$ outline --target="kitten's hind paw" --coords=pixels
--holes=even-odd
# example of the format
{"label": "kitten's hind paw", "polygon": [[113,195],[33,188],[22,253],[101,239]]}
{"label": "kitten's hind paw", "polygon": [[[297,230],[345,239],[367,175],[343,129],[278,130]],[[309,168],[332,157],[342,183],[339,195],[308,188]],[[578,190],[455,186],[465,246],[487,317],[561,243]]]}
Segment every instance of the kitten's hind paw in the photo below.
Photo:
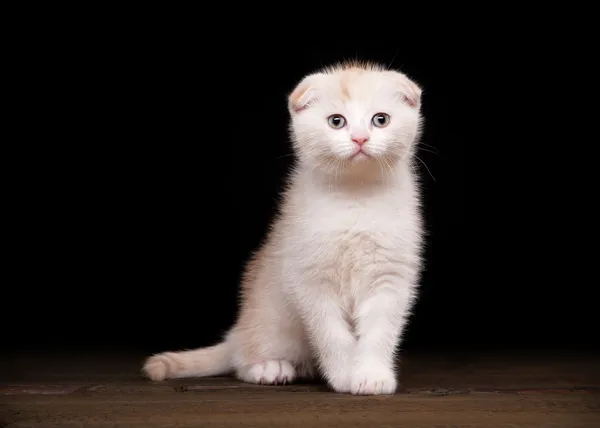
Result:
{"label": "kitten's hind paw", "polygon": [[238,378],[246,382],[267,385],[284,385],[293,382],[296,376],[296,372],[292,364],[285,360],[270,360],[262,363],[245,366],[238,370],[237,373]]}

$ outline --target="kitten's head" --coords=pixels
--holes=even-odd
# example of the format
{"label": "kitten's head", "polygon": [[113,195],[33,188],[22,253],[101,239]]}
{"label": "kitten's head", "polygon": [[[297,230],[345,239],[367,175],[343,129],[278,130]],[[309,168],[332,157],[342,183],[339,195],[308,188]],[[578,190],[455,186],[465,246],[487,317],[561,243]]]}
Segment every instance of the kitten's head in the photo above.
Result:
{"label": "kitten's head", "polygon": [[345,63],[305,77],[290,94],[288,102],[295,150],[302,161],[326,171],[344,172],[363,171],[371,166],[378,170],[389,166],[397,160],[410,156],[413,144],[419,131],[420,119],[421,88],[400,72],[388,70],[373,64]]}

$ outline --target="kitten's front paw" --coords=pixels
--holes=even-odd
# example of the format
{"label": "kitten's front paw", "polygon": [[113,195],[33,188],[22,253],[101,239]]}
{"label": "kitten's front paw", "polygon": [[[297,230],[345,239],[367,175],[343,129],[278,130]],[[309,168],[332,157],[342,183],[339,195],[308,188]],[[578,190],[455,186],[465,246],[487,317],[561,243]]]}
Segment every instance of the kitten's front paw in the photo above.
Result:
{"label": "kitten's front paw", "polygon": [[393,370],[381,364],[374,363],[359,366],[353,373],[350,387],[350,393],[357,395],[387,395],[395,393],[397,386],[397,381]]}
{"label": "kitten's front paw", "polygon": [[280,384],[282,385],[293,382],[296,376],[296,372],[292,364],[284,360],[270,360],[262,363],[244,367],[238,371],[238,377],[247,382],[267,385],[271,384],[276,385]]}

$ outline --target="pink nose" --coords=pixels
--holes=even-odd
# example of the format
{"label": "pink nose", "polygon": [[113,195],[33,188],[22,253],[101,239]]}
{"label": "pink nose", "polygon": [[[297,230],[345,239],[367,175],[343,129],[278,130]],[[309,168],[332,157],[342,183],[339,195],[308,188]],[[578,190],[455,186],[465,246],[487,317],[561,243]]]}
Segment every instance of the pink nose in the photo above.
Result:
{"label": "pink nose", "polygon": [[370,139],[366,136],[352,136],[352,141],[359,145],[360,146],[362,146]]}

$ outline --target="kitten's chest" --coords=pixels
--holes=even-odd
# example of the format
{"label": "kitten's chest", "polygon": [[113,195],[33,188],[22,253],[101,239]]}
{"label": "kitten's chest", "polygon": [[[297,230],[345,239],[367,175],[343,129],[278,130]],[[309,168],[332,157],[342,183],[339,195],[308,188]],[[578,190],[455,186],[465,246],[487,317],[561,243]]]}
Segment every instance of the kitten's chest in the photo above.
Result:
{"label": "kitten's chest", "polygon": [[351,201],[330,201],[329,203],[313,204],[305,209],[298,225],[298,232],[305,234],[308,239],[313,238],[322,245],[332,240],[337,241],[352,242],[357,235],[370,236],[375,239],[383,233],[394,231],[398,225],[398,211],[392,207],[379,204],[369,204]]}
{"label": "kitten's chest", "polygon": [[335,283],[360,285],[360,280],[367,280],[378,271],[398,259],[398,254],[403,251],[403,244],[408,238],[407,233],[410,229],[410,214],[398,206],[385,201],[367,201],[329,200],[327,201],[314,201],[299,212],[291,228],[287,246],[290,265],[296,272],[328,280]]}

